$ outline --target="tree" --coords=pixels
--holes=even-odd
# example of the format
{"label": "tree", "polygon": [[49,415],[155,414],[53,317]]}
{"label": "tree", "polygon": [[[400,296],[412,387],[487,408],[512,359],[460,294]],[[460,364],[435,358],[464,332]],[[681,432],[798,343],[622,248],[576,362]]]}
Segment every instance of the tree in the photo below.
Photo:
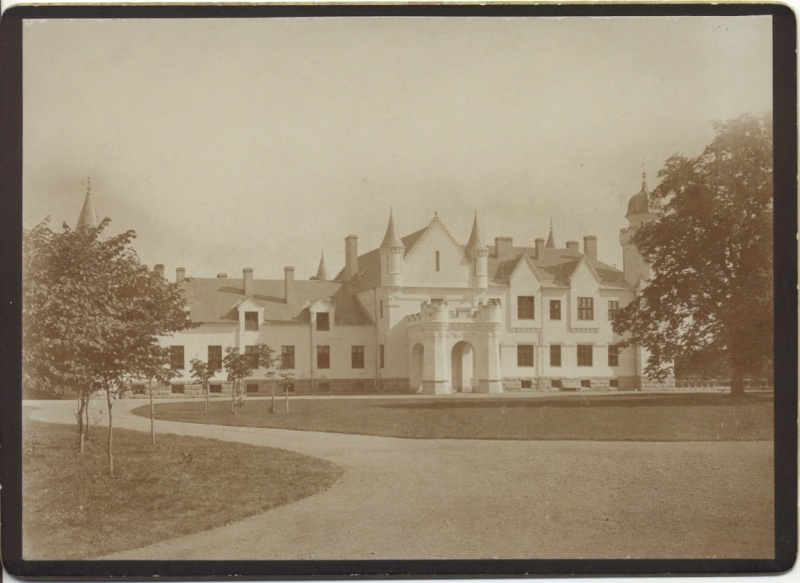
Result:
{"label": "tree", "polygon": [[72,231],[64,224],[62,232],[54,233],[45,221],[24,234],[23,249],[23,365],[26,376],[35,379],[36,384],[50,387],[63,393],[63,386],[77,387],[80,402],[88,402],[88,396],[94,388],[105,392],[108,413],[108,433],[107,450],[109,473],[113,477],[113,401],[125,392],[131,379],[148,375],[162,355],[153,349],[161,337],[192,326],[179,286],[148,270],[140,263],[131,243],[136,236],[132,230],[107,238],[101,237],[110,220],[104,219],[98,227]]}
{"label": "tree", "polygon": [[293,372],[287,367],[287,363],[285,362],[283,357],[279,357],[279,367],[281,380],[284,387],[285,397],[285,408],[288,413],[289,409],[289,389],[291,381],[294,376]]}
{"label": "tree", "polygon": [[231,407],[232,415],[236,418],[236,399],[239,392],[241,381],[251,375],[257,366],[253,361],[250,354],[244,354],[240,353],[238,347],[227,347],[225,351],[225,355],[223,359],[223,367],[227,374],[228,381],[233,383]]}
{"label": "tree", "polygon": [[205,398],[205,413],[209,414],[209,383],[210,381],[220,369],[213,366],[210,362],[206,362],[195,358],[190,361],[191,367],[191,377],[197,380],[202,384]]}
{"label": "tree", "polygon": [[658,219],[643,226],[634,237],[634,241],[645,260],[651,263],[655,276],[639,295],[619,313],[614,325],[616,333],[627,334],[625,345],[641,345],[651,351],[645,374],[660,379],[673,372],[671,363],[677,360],[698,359],[697,354],[720,355],[730,372],[732,396],[743,395],[745,376],[761,374],[771,366],[773,354],[773,263],[772,210],[773,142],[771,117],[747,115],[714,124],[715,138],[697,158],[673,155],[659,173],[661,183],[652,194],[651,203],[661,212]]}
{"label": "tree", "polygon": [[271,402],[269,410],[270,414],[275,412],[275,382],[276,372],[275,368],[276,362],[274,349],[265,344],[259,344],[257,347],[259,368],[265,368],[265,375],[271,382]]}
{"label": "tree", "polygon": [[177,370],[170,367],[170,354],[168,348],[157,345],[153,345],[149,348],[152,353],[150,357],[140,365],[140,373],[147,383],[150,409],[150,423],[151,443],[155,446],[154,413],[153,390],[154,384],[159,385],[165,384],[180,374]]}

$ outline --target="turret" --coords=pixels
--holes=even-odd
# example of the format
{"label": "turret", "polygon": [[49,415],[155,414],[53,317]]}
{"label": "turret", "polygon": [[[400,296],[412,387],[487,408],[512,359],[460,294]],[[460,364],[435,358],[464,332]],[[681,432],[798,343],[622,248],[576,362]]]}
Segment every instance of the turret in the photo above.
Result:
{"label": "turret", "polygon": [[91,184],[90,177],[87,177],[87,191],[85,199],[75,230],[78,231],[85,229],[93,229],[97,227],[97,221],[91,194]]}
{"label": "turret", "polygon": [[393,212],[390,211],[390,215],[386,233],[380,247],[381,265],[381,285],[385,287],[394,287],[401,286],[403,282],[403,273],[405,246],[397,233],[393,220]]}
{"label": "turret", "polygon": [[626,218],[629,223],[628,227],[620,231],[620,243],[623,248],[623,271],[626,282],[635,287],[640,280],[645,281],[651,279],[651,271],[650,266],[641,255],[632,240],[639,228],[643,225],[657,218],[657,214],[651,207],[649,201],[650,193],[647,188],[646,173],[643,173],[641,190],[630,198],[627,209]]}
{"label": "turret", "polygon": [[550,221],[550,230],[545,246],[547,248],[554,248],[556,247],[553,235],[553,229],[552,218]]}
{"label": "turret", "polygon": [[475,213],[471,234],[469,240],[465,249],[465,253],[470,260],[471,287],[485,290],[488,286],[488,270],[487,266],[489,253],[488,248],[484,243],[481,236],[477,219],[477,213]]}
{"label": "turret", "polygon": [[317,272],[315,276],[311,277],[312,280],[329,281],[329,278],[324,259],[324,252],[323,250]]}

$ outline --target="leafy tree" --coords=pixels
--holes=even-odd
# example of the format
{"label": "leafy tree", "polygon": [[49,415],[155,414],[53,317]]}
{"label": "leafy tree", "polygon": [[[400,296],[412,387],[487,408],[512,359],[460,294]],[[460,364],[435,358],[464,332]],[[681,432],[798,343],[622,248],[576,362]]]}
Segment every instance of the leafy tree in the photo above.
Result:
{"label": "leafy tree", "polygon": [[154,348],[159,338],[192,326],[179,286],[148,270],[140,263],[131,243],[136,236],[132,230],[105,239],[101,236],[110,221],[105,218],[98,227],[72,231],[64,224],[62,232],[53,232],[45,221],[23,234],[23,372],[39,386],[45,386],[63,394],[63,387],[77,388],[79,402],[87,404],[91,390],[100,389],[105,393],[108,412],[108,433],[107,450],[109,473],[113,477],[113,401],[125,392],[131,379],[149,374],[162,356]]}
{"label": "leafy tree", "polygon": [[231,407],[232,415],[236,418],[236,403],[240,388],[241,381],[251,375],[254,371],[257,365],[253,363],[250,355],[240,353],[238,347],[227,347],[225,351],[225,355],[223,359],[223,367],[227,374],[228,381],[233,383]]}
{"label": "leafy tree", "polygon": [[713,124],[716,137],[697,158],[673,155],[659,173],[661,183],[652,194],[652,203],[660,212],[660,217],[639,230],[633,239],[643,257],[650,262],[656,275],[638,297],[620,312],[615,322],[615,331],[629,335],[625,343],[645,346],[651,353],[645,372],[651,377],[662,378],[672,372],[671,362],[682,359],[697,359],[695,354],[720,355],[730,371],[731,395],[743,395],[745,376],[761,374],[771,367],[773,354],[773,263],[772,210],[773,142],[771,117],[747,115]]}
{"label": "leafy tree", "polygon": [[190,361],[191,367],[191,376],[202,384],[205,398],[205,413],[209,414],[209,383],[210,381],[220,369],[216,368],[210,363],[195,358]]}

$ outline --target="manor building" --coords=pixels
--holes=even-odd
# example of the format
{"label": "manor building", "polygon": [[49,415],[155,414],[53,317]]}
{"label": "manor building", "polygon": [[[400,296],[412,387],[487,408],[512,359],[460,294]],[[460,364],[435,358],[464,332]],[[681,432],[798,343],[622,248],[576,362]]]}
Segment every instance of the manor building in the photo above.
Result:
{"label": "manor building", "polygon": [[[630,199],[626,216],[629,226],[620,232],[624,270],[619,270],[597,258],[597,238],[591,235],[558,248],[551,229],[548,239],[536,238],[533,246],[517,246],[510,237],[497,236],[492,246],[483,236],[476,213],[467,243],[457,241],[437,214],[424,229],[400,237],[391,215],[380,247],[359,255],[357,235],[345,237],[345,266],[331,278],[322,257],[316,277],[298,281],[293,267],[285,267],[283,280],[256,279],[251,268],[245,268],[240,279],[221,274],[214,278],[187,277],[183,268],[177,268],[176,279],[181,283],[192,318],[199,326],[162,340],[171,350],[171,366],[180,373],[170,391],[196,393],[189,372],[191,358],[220,364],[226,347],[235,346],[247,354],[264,342],[280,355],[297,393],[418,392],[434,395],[461,392],[499,393],[520,390],[599,389],[656,387],[642,376],[647,355],[641,347],[620,347],[611,325],[616,313],[638,294],[652,274],[631,240],[639,226],[657,217],[648,203],[648,191],[644,175],[641,190]],[[270,380],[262,368],[243,384],[249,393],[268,393]],[[231,392],[222,370],[212,382],[212,392]],[[154,268],[163,274],[163,264]]]}

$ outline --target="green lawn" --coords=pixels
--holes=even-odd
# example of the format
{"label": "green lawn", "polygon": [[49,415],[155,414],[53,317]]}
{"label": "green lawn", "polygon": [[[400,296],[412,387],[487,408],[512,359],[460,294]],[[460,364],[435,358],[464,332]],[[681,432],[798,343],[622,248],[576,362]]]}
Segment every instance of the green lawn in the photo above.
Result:
{"label": "green lawn", "polygon": [[220,526],[311,495],[329,487],[341,476],[342,471],[329,462],[281,450],[189,437],[158,435],[156,447],[151,445],[149,433],[114,430],[115,478],[108,478],[105,451],[106,429],[95,428],[83,457],[77,452],[75,427],[36,422],[25,419],[23,436],[23,556],[28,560],[69,559],[86,559]]}
{"label": "green lawn", "polygon": [[[231,415],[229,401],[213,401],[209,415],[205,414],[202,399],[156,405],[157,419],[204,423],[427,439],[433,438],[531,440],[686,441],[770,440],[773,436],[773,400],[770,394],[751,395],[735,401],[727,394],[664,393],[632,395],[556,395],[544,397],[505,397],[466,398],[455,396],[390,399],[319,399],[307,398],[290,400],[290,411],[286,413],[282,397],[276,401],[276,413],[269,414],[269,400],[248,400],[236,418]],[[137,414],[149,416],[149,406],[133,410]]]}

